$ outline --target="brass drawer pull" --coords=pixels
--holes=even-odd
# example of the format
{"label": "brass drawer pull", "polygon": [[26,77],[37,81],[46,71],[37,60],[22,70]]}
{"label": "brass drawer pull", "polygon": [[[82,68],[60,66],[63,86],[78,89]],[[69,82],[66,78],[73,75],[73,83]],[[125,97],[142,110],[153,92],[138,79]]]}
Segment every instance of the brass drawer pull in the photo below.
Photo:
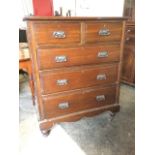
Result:
{"label": "brass drawer pull", "polygon": [[106,75],[104,74],[101,74],[97,75],[97,80],[106,80]]}
{"label": "brass drawer pull", "polygon": [[103,95],[98,95],[100,96],[96,96],[96,100],[99,102],[100,101],[104,101],[105,100],[105,96]]}
{"label": "brass drawer pull", "polygon": [[60,79],[62,80],[57,80],[57,85],[61,86],[66,85],[68,84],[68,80],[66,79]]}
{"label": "brass drawer pull", "polygon": [[106,28],[99,30],[99,35],[102,36],[107,36],[111,34],[109,29],[104,29]]}
{"label": "brass drawer pull", "polygon": [[54,37],[60,39],[62,39],[66,37],[65,32],[63,31],[54,31],[53,34]]}
{"label": "brass drawer pull", "polygon": [[65,109],[69,108],[69,103],[67,102],[62,102],[64,103],[61,103],[57,106],[61,109]]}
{"label": "brass drawer pull", "polygon": [[98,56],[99,58],[108,57],[108,51],[100,51],[99,53],[98,51]]}
{"label": "brass drawer pull", "polygon": [[63,56],[56,56],[55,59],[56,62],[66,62],[67,61],[67,57],[62,55]]}

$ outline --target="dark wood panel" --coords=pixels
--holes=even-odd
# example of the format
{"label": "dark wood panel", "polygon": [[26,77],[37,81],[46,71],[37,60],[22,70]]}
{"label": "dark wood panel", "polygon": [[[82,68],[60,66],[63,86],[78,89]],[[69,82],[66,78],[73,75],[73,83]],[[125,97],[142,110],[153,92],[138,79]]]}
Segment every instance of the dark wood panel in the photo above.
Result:
{"label": "dark wood panel", "polygon": [[119,111],[120,109],[120,105],[118,104],[114,104],[116,105],[110,105],[101,107],[93,108],[94,109],[89,109],[73,113],[64,115],[65,116],[53,117],[55,118],[46,119],[40,122],[40,129],[45,132],[53,127],[55,123],[64,122],[70,122],[77,121],[82,118],[84,117],[88,117],[96,115],[106,111],[110,111],[114,113]]}
{"label": "dark wood panel", "polygon": [[[88,23],[87,22],[86,29],[86,40],[85,38],[86,43],[93,43],[100,42],[115,41],[119,41],[121,40],[122,32],[122,22],[96,22],[90,23],[92,22]],[[100,31],[104,30],[102,31],[108,31],[109,33],[107,36],[106,34],[100,35]]]}
{"label": "dark wood panel", "polygon": [[[81,24],[79,23],[70,23],[52,22],[41,22],[43,23],[38,23],[34,24],[35,36],[36,42],[39,44],[46,44],[46,45],[50,44],[54,46],[64,44],[80,43],[81,39]],[[58,35],[60,37],[56,37],[56,35],[54,35],[54,32],[60,32],[64,32],[64,33],[61,38],[60,35]]]}
{"label": "dark wood panel", "polygon": [[[90,46],[82,47],[58,48],[38,49],[37,55],[38,59],[39,68],[42,70],[43,69],[47,69],[60,67],[71,66],[87,64],[95,64],[99,63],[108,62],[119,61],[120,59],[120,45],[118,44],[115,44],[111,45],[106,45]],[[56,58],[64,57],[64,61],[57,62]]]}
{"label": "dark wood panel", "polygon": [[128,32],[126,32],[124,48],[123,62],[122,69],[122,78],[121,76],[122,82],[123,82],[127,84],[134,85],[135,81],[135,26],[133,22],[131,23],[130,21],[129,26],[127,22],[126,27],[126,31],[128,30],[132,30]]}
{"label": "dark wood panel", "polygon": [[[95,89],[91,88],[86,90],[73,91],[75,92],[69,93],[62,93],[58,95],[51,95],[47,97],[43,97],[44,110],[46,111],[45,114],[45,118],[47,118],[59,116],[71,113],[82,110],[89,109],[91,108],[104,106],[108,104],[113,104],[115,103],[116,95],[116,87],[109,87],[103,88],[100,87]],[[65,107],[60,107],[63,106]]]}
{"label": "dark wood panel", "polygon": [[86,87],[103,84],[108,84],[115,83],[118,79],[118,64],[115,64],[111,65],[101,65],[82,67],[75,67],[63,69],[54,70],[50,71],[45,71],[40,73],[41,84],[42,88],[42,94],[47,94],[57,92],[70,90],[80,88]]}
{"label": "dark wood panel", "polygon": [[135,54],[133,50],[132,52],[132,48],[127,48],[127,46],[124,50],[124,56],[123,65],[122,74],[122,78],[123,80],[128,82],[130,83],[134,83],[134,78],[135,72],[134,74],[135,70]]}

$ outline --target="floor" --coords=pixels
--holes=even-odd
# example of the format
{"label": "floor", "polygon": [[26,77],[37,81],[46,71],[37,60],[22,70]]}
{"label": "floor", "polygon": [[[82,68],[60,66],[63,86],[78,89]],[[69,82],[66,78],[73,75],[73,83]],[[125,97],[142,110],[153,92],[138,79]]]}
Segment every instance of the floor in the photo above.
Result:
{"label": "floor", "polygon": [[35,109],[32,104],[30,89],[28,84],[28,80],[27,75],[20,75],[19,102],[19,135],[20,143],[19,148],[20,154],[25,155],[35,153],[39,154],[54,155],[60,155],[64,154],[71,155],[128,155],[135,155],[135,112],[134,97],[135,93],[134,88],[123,84],[121,85],[120,96],[120,103],[121,107],[120,112],[113,116],[111,112],[105,112],[101,114],[94,117],[81,119],[80,121],[68,123],[66,122],[55,125],[48,137],[43,136],[40,131],[38,127],[37,117]]}

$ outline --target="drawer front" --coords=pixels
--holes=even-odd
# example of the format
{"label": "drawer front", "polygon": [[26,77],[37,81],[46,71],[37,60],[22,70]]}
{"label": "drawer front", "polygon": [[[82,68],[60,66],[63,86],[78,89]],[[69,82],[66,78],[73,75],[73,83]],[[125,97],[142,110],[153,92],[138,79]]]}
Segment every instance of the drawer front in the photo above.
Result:
{"label": "drawer front", "polygon": [[86,28],[86,43],[105,42],[112,41],[121,41],[122,29],[122,23],[120,22],[93,22],[91,23],[87,23]]}
{"label": "drawer front", "polygon": [[42,70],[43,69],[47,69],[60,67],[64,67],[78,65],[90,64],[94,64],[106,62],[119,61],[120,59],[120,45],[118,44],[119,45],[115,44],[117,45],[113,45],[95,46],[70,48],[62,48],[56,49],[58,48],[44,49],[39,49],[37,53],[38,59],[39,68]]}
{"label": "drawer front", "polygon": [[101,65],[82,67],[74,67],[67,69],[59,69],[55,71],[45,71],[40,73],[41,85],[42,90],[42,94],[47,94],[57,92],[70,90],[74,89],[87,87],[97,85],[104,84],[108,84],[115,83],[117,80],[118,64],[114,64],[115,65]]}
{"label": "drawer front", "polygon": [[80,43],[81,39],[81,28],[80,23],[68,23],[54,22],[50,23],[51,22],[47,23],[38,23],[34,24],[35,36],[36,42],[39,44],[49,44],[53,46],[57,45],[70,44],[76,43]]}
{"label": "drawer front", "polygon": [[76,91],[69,93],[62,93],[58,95],[51,95],[48,97],[43,97],[43,103],[45,115],[46,118],[54,117],[63,115],[68,114],[82,110],[90,109],[92,108],[99,107],[107,105],[114,104],[116,99],[116,87],[112,86],[114,87],[107,87],[105,88],[101,87],[89,89],[85,89]]}

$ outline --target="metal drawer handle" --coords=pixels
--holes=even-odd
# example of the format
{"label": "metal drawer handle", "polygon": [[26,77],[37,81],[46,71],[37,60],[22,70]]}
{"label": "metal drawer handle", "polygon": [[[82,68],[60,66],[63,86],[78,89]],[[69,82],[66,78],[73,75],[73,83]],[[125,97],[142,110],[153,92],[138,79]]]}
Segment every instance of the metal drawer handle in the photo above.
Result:
{"label": "metal drawer handle", "polygon": [[109,29],[104,29],[106,28],[99,30],[99,35],[102,36],[107,36],[111,34]]}
{"label": "metal drawer handle", "polygon": [[130,28],[129,30],[128,28],[127,32],[131,32]]}
{"label": "metal drawer handle", "polygon": [[97,80],[106,80],[106,75],[104,74],[101,74],[97,75]]}
{"label": "metal drawer handle", "polygon": [[130,37],[128,37],[127,36],[126,41],[129,41],[130,39]]}
{"label": "metal drawer handle", "polygon": [[99,52],[98,53],[98,57],[103,58],[104,57],[108,57],[108,51],[101,51]]}
{"label": "metal drawer handle", "polygon": [[54,31],[53,34],[54,37],[60,39],[58,38],[62,39],[60,38],[65,38],[66,36],[64,31]]}
{"label": "metal drawer handle", "polygon": [[100,96],[96,96],[96,100],[99,102],[100,101],[104,101],[105,100],[105,96],[103,95],[98,95]]}
{"label": "metal drawer handle", "polygon": [[67,57],[62,55],[63,56],[56,56],[55,58],[55,62],[66,62],[67,61]]}
{"label": "metal drawer handle", "polygon": [[61,103],[57,106],[61,109],[65,109],[69,108],[69,103],[67,102],[62,102],[64,103]]}
{"label": "metal drawer handle", "polygon": [[57,80],[57,85],[61,86],[66,85],[68,84],[68,80],[66,79],[60,79],[62,80]]}

